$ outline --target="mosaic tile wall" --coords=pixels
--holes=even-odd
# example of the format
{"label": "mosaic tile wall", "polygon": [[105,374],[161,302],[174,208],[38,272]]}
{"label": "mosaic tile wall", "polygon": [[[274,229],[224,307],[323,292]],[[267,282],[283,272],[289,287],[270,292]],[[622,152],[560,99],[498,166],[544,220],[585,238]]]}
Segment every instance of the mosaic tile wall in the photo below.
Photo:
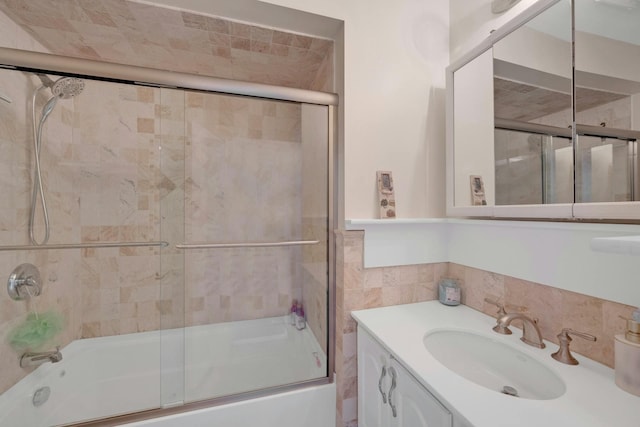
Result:
{"label": "mosaic tile wall", "polygon": [[[299,239],[302,234],[301,159],[302,152],[299,104],[209,94],[187,93],[186,98],[186,213],[185,240],[191,242],[212,242],[221,243],[287,241]],[[287,313],[293,298],[301,299],[302,251],[301,247],[270,247],[187,251],[185,264],[187,303],[187,325],[278,316]]]}
{"label": "mosaic tile wall", "polygon": [[[59,102],[47,123],[46,141],[42,156],[53,227],[51,243],[163,239],[173,244],[188,240],[207,240],[224,226],[226,230],[214,239],[240,240],[268,240],[285,240],[301,235],[300,204],[300,121],[298,105],[261,101],[160,89],[117,87],[92,82],[79,97]],[[147,248],[0,253],[0,264],[7,274],[22,261],[37,264],[46,283],[44,293],[37,300],[38,310],[54,309],[66,318],[65,329],[53,343],[63,346],[75,339],[285,314],[294,297],[301,298],[301,277],[313,278],[313,267],[302,266],[303,252],[299,249],[226,250],[218,253],[214,262],[210,253],[195,251],[185,258],[184,252],[171,247],[161,251]],[[331,90],[333,72],[333,42],[126,1],[72,2],[0,2],[0,45],[22,49],[52,53],[317,90]],[[36,78],[14,73],[1,79],[3,90],[15,100],[12,104],[0,103],[0,142],[13,163],[0,171],[7,203],[0,207],[0,234],[3,244],[26,244],[26,221],[30,199],[31,167],[30,125],[25,117],[28,94],[41,84]],[[36,307],[31,303],[17,303],[1,297],[0,330],[2,337]],[[307,283],[311,314],[310,325],[318,338],[325,335],[321,300],[327,292]],[[28,370],[2,370],[0,393],[28,374]],[[2,341],[0,348],[0,366],[14,366],[19,356]],[[224,160],[245,169],[214,176],[210,170]],[[265,215],[267,222],[261,229],[251,216],[238,217],[237,212]],[[142,36],[162,31],[152,42]],[[193,282],[185,291],[183,273]],[[37,104],[42,105],[48,92],[44,90]],[[197,227],[208,224],[203,234]]]}
{"label": "mosaic tile wall", "polygon": [[597,336],[596,343],[577,338],[571,342],[571,350],[611,367],[613,363],[614,335],[623,333],[625,324],[618,316],[630,317],[634,307],[559,289],[453,263],[444,263],[363,269],[364,231],[337,231],[337,302],[336,339],[337,411],[336,427],[357,427],[357,369],[356,324],[349,314],[353,310],[372,308],[437,299],[437,282],[444,277],[451,277],[459,280],[462,290],[462,303],[493,317],[496,312],[496,307],[483,301],[486,296],[504,302],[508,311],[520,311],[538,318],[541,331],[545,339],[557,344],[557,335],[563,327],[568,327]]}
{"label": "mosaic tile wall", "polygon": [[[131,87],[91,81],[79,96],[58,102],[46,124],[42,140],[41,163],[51,225],[50,243],[64,243],[160,240],[158,187],[160,159],[157,148],[159,135],[156,118],[159,90]],[[159,250],[151,248],[98,249],[1,252],[0,262],[6,275],[19,263],[30,262],[40,269],[44,284],[42,295],[29,302],[14,302],[5,297],[1,301],[6,308],[0,315],[2,337],[23,320],[29,311],[55,311],[65,319],[65,330],[43,350],[56,345],[64,346],[74,339],[159,329],[159,300]],[[3,129],[13,128],[13,132],[3,133],[3,144],[14,154],[5,158],[13,171],[4,178],[6,199],[14,201],[2,211],[3,244],[29,245],[27,226],[31,192],[33,156],[31,127],[20,106],[40,84],[38,77],[8,70],[2,72],[2,82],[21,81],[12,96],[15,100],[1,120]],[[5,366],[16,366],[19,355],[3,341],[0,350],[0,362]],[[15,369],[2,376],[2,390],[16,382],[26,371]],[[35,231],[37,241],[43,239],[42,214],[37,210]],[[42,90],[36,102],[38,111],[49,97],[48,90]]]}
{"label": "mosaic tile wall", "polygon": [[87,1],[83,0],[5,0],[0,3],[0,9],[53,53],[60,55],[140,66],[298,88],[331,91],[333,84],[333,41],[326,40],[228,20],[126,0]]}
{"label": "mosaic tile wall", "polygon": [[[172,245],[161,253],[154,248],[120,248],[0,253],[0,263],[7,272],[23,261],[37,264],[45,280],[45,291],[36,301],[39,310],[54,309],[66,318],[66,330],[54,344],[63,346],[74,339],[154,330],[163,328],[285,315],[293,298],[302,299],[302,248],[267,248],[180,252],[172,246],[183,241],[241,242],[293,240],[302,234],[300,105],[289,103],[120,85],[90,81],[80,95],[70,100],[61,100],[47,122],[41,158],[52,226],[50,243],[62,243],[167,240]],[[2,128],[7,130],[1,142],[13,163],[3,171],[8,203],[1,212],[3,244],[27,244],[26,220],[30,203],[30,136],[26,126],[2,119]],[[0,322],[4,334],[25,317],[30,305],[4,299]],[[39,84],[36,77],[3,70],[3,83],[13,78],[27,93]],[[0,347],[0,361],[15,365],[18,355],[5,345]],[[311,311],[317,334],[325,332],[318,325],[323,311]],[[14,377],[2,376],[5,389],[19,379],[21,371]],[[36,236],[42,236],[42,227],[36,227]],[[23,94],[11,94],[13,98],[25,98]],[[326,285],[317,291],[326,293]]]}

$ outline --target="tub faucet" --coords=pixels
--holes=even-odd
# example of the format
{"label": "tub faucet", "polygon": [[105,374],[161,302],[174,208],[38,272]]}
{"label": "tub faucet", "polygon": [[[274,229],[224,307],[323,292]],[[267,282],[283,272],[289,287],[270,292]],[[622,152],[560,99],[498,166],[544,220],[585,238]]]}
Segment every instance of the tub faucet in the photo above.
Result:
{"label": "tub faucet", "polygon": [[529,345],[539,348],[545,348],[540,331],[536,323],[536,321],[521,313],[508,313],[499,318],[496,325],[493,329],[496,332],[502,334],[510,334],[512,333],[508,326],[515,320],[521,320],[523,323],[523,334],[520,340]]}
{"label": "tub faucet", "polygon": [[37,366],[47,362],[56,363],[61,361],[63,357],[61,352],[59,351],[59,347],[56,347],[56,349],[52,351],[44,352],[28,352],[23,354],[20,359],[20,367],[23,368]]}

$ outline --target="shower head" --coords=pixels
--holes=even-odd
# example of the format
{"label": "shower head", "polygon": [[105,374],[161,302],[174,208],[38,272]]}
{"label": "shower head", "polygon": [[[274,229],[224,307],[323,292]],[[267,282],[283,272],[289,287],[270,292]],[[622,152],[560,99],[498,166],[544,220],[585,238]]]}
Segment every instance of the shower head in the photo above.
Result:
{"label": "shower head", "polygon": [[62,77],[54,82],[51,88],[53,95],[59,98],[64,99],[68,99],[73,97],[81,93],[84,88],[84,81],[80,79],[72,77]]}
{"label": "shower head", "polygon": [[62,77],[54,81],[45,74],[38,73],[37,76],[41,80],[43,88],[44,87],[50,88],[55,97],[63,99],[68,99],[81,93],[84,88],[84,81],[74,77]]}

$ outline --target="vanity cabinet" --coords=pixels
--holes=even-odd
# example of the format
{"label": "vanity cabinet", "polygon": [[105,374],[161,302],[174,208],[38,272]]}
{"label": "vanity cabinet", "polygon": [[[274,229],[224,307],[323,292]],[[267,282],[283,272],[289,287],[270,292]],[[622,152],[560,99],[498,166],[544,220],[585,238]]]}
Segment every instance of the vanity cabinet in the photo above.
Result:
{"label": "vanity cabinet", "polygon": [[376,341],[365,331],[359,327],[357,335],[358,355],[358,418],[360,427],[451,427],[453,423],[452,414]]}

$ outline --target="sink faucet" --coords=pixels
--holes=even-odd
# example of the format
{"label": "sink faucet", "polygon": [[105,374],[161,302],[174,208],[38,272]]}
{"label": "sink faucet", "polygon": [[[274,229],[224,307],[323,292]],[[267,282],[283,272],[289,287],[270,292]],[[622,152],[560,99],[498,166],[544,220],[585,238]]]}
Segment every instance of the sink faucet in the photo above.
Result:
{"label": "sink faucet", "polygon": [[28,352],[23,354],[20,359],[20,367],[23,368],[34,366],[38,366],[42,364],[47,362],[56,363],[61,361],[63,358],[58,346],[54,351],[42,352]]}
{"label": "sink faucet", "polygon": [[496,325],[493,329],[496,332],[502,334],[510,334],[512,333],[508,326],[515,320],[521,320],[523,324],[523,334],[520,340],[529,345],[539,348],[545,348],[540,331],[535,321],[529,317],[521,313],[508,313],[499,318]]}
{"label": "sink faucet", "polygon": [[573,357],[569,349],[569,345],[572,340],[571,335],[580,337],[594,342],[598,339],[593,335],[582,332],[576,331],[570,328],[563,328],[560,334],[556,335],[559,341],[559,350],[551,355],[556,361],[571,365],[577,365],[579,364],[578,360]]}

